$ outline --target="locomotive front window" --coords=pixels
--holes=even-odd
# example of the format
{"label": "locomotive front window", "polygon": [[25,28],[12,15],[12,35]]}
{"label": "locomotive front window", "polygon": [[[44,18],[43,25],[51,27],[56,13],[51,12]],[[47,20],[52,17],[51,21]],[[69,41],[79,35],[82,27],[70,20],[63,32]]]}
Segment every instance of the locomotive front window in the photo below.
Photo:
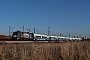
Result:
{"label": "locomotive front window", "polygon": [[14,32],[13,35],[17,35],[17,32]]}

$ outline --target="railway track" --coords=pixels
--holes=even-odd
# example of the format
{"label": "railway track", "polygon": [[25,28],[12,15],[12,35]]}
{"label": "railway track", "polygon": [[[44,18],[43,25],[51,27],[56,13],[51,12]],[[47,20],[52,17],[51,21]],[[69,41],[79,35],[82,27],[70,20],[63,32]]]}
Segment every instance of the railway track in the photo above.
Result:
{"label": "railway track", "polygon": [[[76,42],[74,41],[69,41],[69,40],[67,41],[63,40],[65,41],[59,40],[60,41],[55,40],[51,40],[47,41],[43,40],[31,40],[33,41],[29,40],[31,41],[25,40],[18,40],[6,39],[0,39],[0,43],[31,43],[29,42],[36,43],[61,43],[72,42]],[[77,42],[78,42],[78,41],[77,40]]]}

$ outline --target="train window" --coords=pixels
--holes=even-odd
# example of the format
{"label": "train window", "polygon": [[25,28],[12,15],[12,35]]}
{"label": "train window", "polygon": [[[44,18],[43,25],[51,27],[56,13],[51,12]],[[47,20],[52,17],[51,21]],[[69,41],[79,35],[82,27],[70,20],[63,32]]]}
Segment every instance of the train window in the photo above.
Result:
{"label": "train window", "polygon": [[17,35],[17,32],[14,32],[13,35]]}
{"label": "train window", "polygon": [[42,38],[48,38],[43,36],[42,36]]}
{"label": "train window", "polygon": [[63,39],[65,38],[60,38]]}
{"label": "train window", "polygon": [[34,38],[41,38],[41,36],[37,36]]}
{"label": "train window", "polygon": [[35,36],[38,37],[42,37],[40,36]]}

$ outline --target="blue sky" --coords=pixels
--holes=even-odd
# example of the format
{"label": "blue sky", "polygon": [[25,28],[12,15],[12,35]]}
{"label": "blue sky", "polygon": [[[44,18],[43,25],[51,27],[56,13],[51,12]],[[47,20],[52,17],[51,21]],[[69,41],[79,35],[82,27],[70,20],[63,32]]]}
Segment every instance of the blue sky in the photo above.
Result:
{"label": "blue sky", "polygon": [[25,31],[27,31],[26,29],[29,28],[33,33],[33,28],[36,27],[36,33],[38,29],[38,33],[44,34],[48,34],[47,33],[48,26],[50,26],[50,31],[52,35],[59,35],[61,33],[64,35],[68,35],[68,33],[71,33],[72,36],[78,36],[82,35],[80,36],[85,36],[85,35],[89,37],[90,37],[90,26],[89,28],[90,24],[90,0],[0,0],[0,34],[4,34],[8,35],[8,26],[11,26],[11,31],[14,30],[14,31],[17,30],[22,30],[22,26],[24,25],[25,26]]}

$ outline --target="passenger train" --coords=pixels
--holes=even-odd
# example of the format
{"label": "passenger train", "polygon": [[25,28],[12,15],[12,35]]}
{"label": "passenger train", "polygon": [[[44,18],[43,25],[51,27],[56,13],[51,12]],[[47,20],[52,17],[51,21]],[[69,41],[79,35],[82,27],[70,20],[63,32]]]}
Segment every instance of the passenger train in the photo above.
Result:
{"label": "passenger train", "polygon": [[66,37],[54,36],[43,35],[39,34],[35,34],[27,32],[15,31],[14,33],[13,31],[12,39],[17,40],[40,40],[44,41],[45,39],[45,41],[58,40],[83,40],[80,38],[74,38]]}

